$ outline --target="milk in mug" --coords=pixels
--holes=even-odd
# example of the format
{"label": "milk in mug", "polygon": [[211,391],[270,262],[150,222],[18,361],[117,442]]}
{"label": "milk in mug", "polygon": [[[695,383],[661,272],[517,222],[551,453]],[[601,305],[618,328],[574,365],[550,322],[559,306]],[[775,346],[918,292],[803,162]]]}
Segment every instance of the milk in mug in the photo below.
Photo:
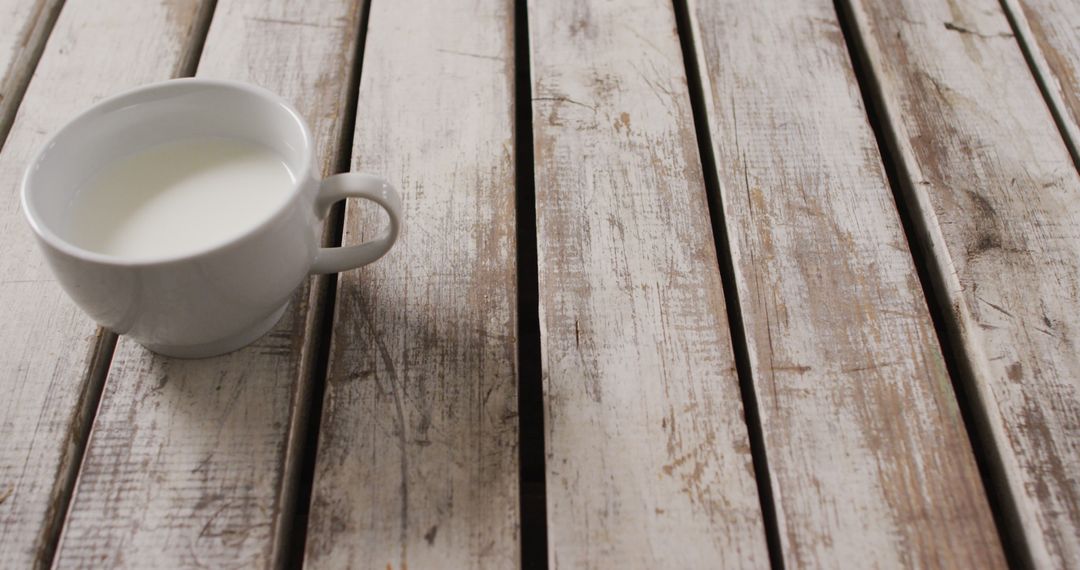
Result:
{"label": "milk in mug", "polygon": [[275,151],[262,145],[237,139],[204,137],[173,141],[148,148],[106,165],[80,188],[70,205],[70,241],[87,250],[136,261],[198,253],[235,238],[270,218],[287,200],[295,184],[294,175]]}

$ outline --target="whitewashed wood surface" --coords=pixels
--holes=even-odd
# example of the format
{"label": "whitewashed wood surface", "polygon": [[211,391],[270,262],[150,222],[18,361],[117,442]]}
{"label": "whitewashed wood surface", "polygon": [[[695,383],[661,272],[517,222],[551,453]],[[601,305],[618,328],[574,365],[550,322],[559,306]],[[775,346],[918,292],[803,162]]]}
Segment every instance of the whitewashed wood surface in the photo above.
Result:
{"label": "whitewashed wood surface", "polygon": [[1005,560],[933,326],[831,0],[690,1],[691,18],[740,301],[785,565],[792,568],[839,568],[870,556],[880,567],[1005,567]]}
{"label": "whitewashed wood surface", "polygon": [[50,134],[81,110],[104,97],[143,83],[166,79],[189,68],[191,39],[198,34],[200,3],[180,0],[168,3],[69,2],[62,11],[23,100],[0,157],[0,309],[0,430],[0,558],[5,566],[21,568],[47,565],[75,475],[89,417],[96,402],[107,361],[94,358],[100,345],[109,345],[113,337],[99,334],[98,329],[62,292],[40,255],[19,206],[20,179],[30,159]]}
{"label": "whitewashed wood surface", "polygon": [[0,148],[10,127],[19,103],[64,0],[0,0]]}
{"label": "whitewashed wood surface", "polygon": [[857,0],[852,3],[896,155],[904,192],[925,248],[917,253],[929,256],[936,289],[945,302],[947,319],[979,416],[977,435],[994,453],[990,459],[1011,534],[1020,539],[1022,557],[1037,567],[1077,567],[1080,563],[1080,331],[1075,324],[1080,305],[1080,178],[999,3],[992,0],[972,0],[963,4],[942,0],[906,0],[884,3]]}
{"label": "whitewashed wood surface", "polygon": [[[402,193],[406,225],[396,247],[378,263],[340,276],[315,476],[305,565],[317,568],[512,568],[519,564],[517,377],[512,1],[507,0],[407,1],[373,3],[366,37],[355,132],[353,170],[385,175]],[[372,207],[356,202],[347,207],[344,242],[355,243],[373,236],[382,222]]]}
{"label": "whitewashed wood surface", "polygon": [[644,0],[618,3],[568,0],[529,2],[540,312],[544,390],[549,562],[553,568],[762,567],[769,563],[748,438],[743,414],[684,67],[672,5]]}
{"label": "whitewashed wood surface", "polygon": [[[1018,566],[1080,567],[1080,334],[1073,323],[1080,309],[1080,4],[1066,0],[760,0],[624,0],[473,0],[373,2],[368,27],[365,0],[0,1],[0,243],[0,567],[282,567],[305,547],[307,567],[408,568],[517,567],[521,556],[518,384],[516,103],[532,106],[549,561],[552,568],[769,567],[765,518],[777,526],[773,566],[1004,567],[1002,538]],[[403,191],[407,223],[399,246],[376,265],[342,275],[334,300],[325,276],[304,285],[276,330],[247,349],[203,362],[167,359],[99,330],[65,297],[41,259],[18,205],[19,180],[34,151],[70,117],[104,97],[142,84],[196,72],[201,76],[256,82],[291,99],[312,125],[325,174],[343,165],[385,176]],[[907,244],[834,8],[848,20],[899,176],[900,198],[913,219],[914,243]],[[306,544],[296,512],[312,395],[326,347],[329,357]],[[909,249],[926,262],[973,423],[965,427]],[[736,325],[746,338],[748,394],[740,391],[720,266],[731,254]],[[515,8],[527,8],[532,101],[515,101]],[[349,203],[344,240],[351,244],[373,236],[383,216],[361,203]],[[756,402],[768,478],[756,482],[743,402]],[[699,81],[710,140],[697,141],[690,93]],[[708,200],[722,210],[731,250],[716,252]],[[688,75],[675,14],[685,9],[693,62]],[[978,449],[1000,528],[995,527],[968,433]]]}
{"label": "whitewashed wood surface", "polygon": [[[117,346],[57,557],[57,567],[264,567],[283,564],[284,548],[290,539],[300,445],[304,438],[315,354],[314,322],[321,306],[317,288],[304,285],[294,296],[285,316],[274,330],[248,348],[217,358],[194,361],[159,357],[122,336]],[[198,66],[197,76],[245,81],[270,89],[293,103],[311,126],[323,173],[330,173],[338,162],[342,127],[346,120],[355,44],[360,27],[362,0],[336,0],[315,5],[298,0],[218,0]]]}
{"label": "whitewashed wood surface", "polygon": [[1040,82],[1075,162],[1080,166],[1080,3],[1073,0],[1002,0],[1002,4],[1008,14],[1019,39],[1027,50],[1030,63]]}

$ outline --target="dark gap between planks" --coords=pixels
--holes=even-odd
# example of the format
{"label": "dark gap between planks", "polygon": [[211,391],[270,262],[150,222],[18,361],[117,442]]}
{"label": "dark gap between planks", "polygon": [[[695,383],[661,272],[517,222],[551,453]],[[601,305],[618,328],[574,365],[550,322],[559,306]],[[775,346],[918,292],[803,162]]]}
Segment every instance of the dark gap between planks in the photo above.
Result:
{"label": "dark gap between planks", "polygon": [[519,466],[519,493],[521,556],[522,570],[546,570],[548,566],[548,546],[546,512],[546,481],[543,402],[538,304],[538,271],[530,58],[527,0],[514,0],[514,76],[515,94],[514,113],[516,205],[518,349]]}
{"label": "dark gap between planks", "polygon": [[97,413],[111,361],[117,341],[117,334],[98,327],[97,338],[92,349],[91,361],[83,383],[83,390],[78,400],[78,411],[68,429],[68,440],[74,442],[72,454],[70,462],[63,463],[54,485],[57,490],[57,498],[47,514],[47,523],[42,539],[42,545],[34,562],[37,568],[52,567],[69,507],[74,494],[74,488],[82,463],[91,430]]}
{"label": "dark gap between planks", "polygon": [[[22,57],[17,57],[11,71],[17,79],[11,86],[11,91],[6,95],[8,106],[6,112],[0,116],[0,148],[1,150],[13,124],[17,111],[20,106],[31,79],[64,4],[64,0],[57,0],[55,6],[44,6],[42,15],[45,19],[40,36],[37,42],[28,46],[24,45],[24,49],[29,49],[25,64],[20,65],[19,61]],[[17,71],[19,67],[23,67],[23,71]],[[25,33],[30,33],[28,29]]]}
{"label": "dark gap between planks", "polygon": [[[1036,63],[1035,55],[1040,51],[1036,40],[1024,32],[1019,25],[1018,19],[1024,17],[1022,12],[1018,14],[1014,13],[1014,7],[1009,4],[1008,0],[1000,0],[1001,7],[1013,31],[1014,37],[1017,41],[1027,64],[1036,82],[1075,165],[1080,171],[1080,141],[1073,141],[1069,135],[1067,125],[1069,121],[1067,109],[1063,108],[1064,102],[1059,99],[1055,99],[1050,77],[1045,77]],[[1047,67],[1046,72],[1051,74],[1054,72]]]}
{"label": "dark gap between planks", "polygon": [[979,400],[970,363],[964,356],[956,321],[944,291],[944,276],[932,258],[931,246],[924,220],[918,215],[914,197],[908,181],[900,177],[898,167],[901,160],[895,133],[889,124],[880,87],[873,73],[848,0],[834,0],[834,4],[866,110],[868,122],[872,128],[917,273],[929,310],[983,485],[1008,564],[1012,568],[1034,568],[1030,552],[1024,539],[1017,507],[1008,489],[1004,466],[990,431],[985,404]]}
{"label": "dark gap between planks", "polygon": [[[311,309],[315,313],[312,322],[312,364],[301,369],[311,370],[309,381],[310,387],[304,420],[306,424],[300,445],[300,465],[294,481],[285,481],[284,485],[294,485],[295,503],[283,514],[289,522],[283,525],[283,547],[281,557],[276,562],[276,567],[302,568],[304,560],[324,398],[335,318],[338,273],[315,276],[316,299]],[[358,26],[356,43],[346,86],[345,113],[342,122],[333,170],[335,174],[350,171],[352,158],[360,83],[371,5],[375,0],[362,0],[363,4]],[[324,223],[324,247],[341,246],[344,230],[345,204],[340,202],[333,206]]]}
{"label": "dark gap between planks", "polygon": [[718,174],[709,127],[702,77],[702,67],[697,60],[696,44],[686,0],[674,0],[673,4],[685,68],[710,217],[723,287],[730,332],[757,488],[771,567],[775,570],[784,570],[784,561],[761,420],[757,401],[748,349],[725,218]]}
{"label": "dark gap between planks", "polygon": [[[36,562],[39,568],[52,567],[64,525],[95,420],[118,339],[117,334],[99,327],[90,363],[79,400],[79,409],[69,429],[72,453],[70,461],[61,465],[57,480],[54,484],[57,498],[48,515],[49,520],[41,538],[41,545]],[[203,0],[194,24],[190,43],[178,63],[173,77],[190,77],[194,75],[199,61],[216,5],[216,0]],[[47,40],[43,38],[41,46],[37,48],[33,63],[35,69]],[[60,12],[59,8],[48,25],[49,37]],[[25,91],[33,74],[28,72],[26,83],[20,87]]]}

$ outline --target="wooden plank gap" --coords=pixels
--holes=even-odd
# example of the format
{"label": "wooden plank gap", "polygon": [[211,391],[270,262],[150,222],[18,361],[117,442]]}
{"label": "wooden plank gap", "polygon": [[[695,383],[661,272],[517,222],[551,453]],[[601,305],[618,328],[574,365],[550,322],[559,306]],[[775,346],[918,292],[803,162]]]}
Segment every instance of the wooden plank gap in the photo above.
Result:
{"label": "wooden plank gap", "polygon": [[1033,568],[1037,566],[1025,533],[1015,493],[1011,492],[1005,463],[997,446],[988,412],[989,407],[977,385],[973,366],[960,339],[959,320],[946,293],[948,268],[942,266],[940,257],[934,255],[927,215],[923,214],[909,179],[900,177],[898,165],[903,159],[896,133],[888,116],[881,85],[873,71],[866,48],[849,0],[834,0],[841,25],[870,120],[896,201],[897,206],[950,375],[994,519],[1008,564],[1013,568]]}
{"label": "wooden plank gap", "polygon": [[1003,483],[1004,472],[1000,457],[988,433],[985,406],[978,402],[979,394],[972,386],[972,372],[962,355],[962,348],[949,326],[948,303],[942,292],[940,280],[935,278],[933,256],[929,253],[925,230],[920,227],[921,217],[913,214],[903,189],[896,162],[896,150],[889,123],[883,117],[877,82],[868,64],[862,43],[848,5],[844,0],[834,0],[842,34],[846,42],[869,122],[873,132],[917,273],[938,339],[989,504],[1008,564],[1013,568],[1032,568],[1031,560],[1022,537],[1015,525],[1019,524],[1015,504]]}
{"label": "wooden plank gap", "polygon": [[775,570],[784,570],[784,560],[772,489],[772,484],[757,396],[755,390],[733,261],[720,190],[720,184],[709,126],[702,79],[702,67],[686,0],[673,0],[677,28],[687,77],[691,107],[708,201],[709,214],[721,276],[736,367],[751,451],[754,472],[765,530],[770,566]]}
{"label": "wooden plank gap", "polygon": [[1055,77],[1040,49],[1030,25],[1025,16],[1023,9],[1016,0],[1000,0],[1002,8],[1013,31],[1026,61],[1040,89],[1076,167],[1080,170],[1080,127],[1069,119],[1068,107],[1058,90],[1053,88]]}
{"label": "wooden plank gap", "polygon": [[685,0],[697,58],[723,213],[743,329],[767,459],[782,553],[785,567],[831,567],[870,557],[880,566],[954,566],[1005,567],[1006,562],[939,344],[873,134],[832,0],[765,0],[758,2]]}
{"label": "wooden plank gap", "polygon": [[[20,32],[3,38],[5,42],[11,40],[18,42],[13,49],[15,53],[9,61],[5,77],[3,66],[5,57],[0,53],[0,148],[3,147],[19,107],[64,3],[64,0],[41,0],[33,8],[32,15]],[[24,0],[15,0],[10,6],[6,5],[0,8],[5,17],[10,17],[10,10],[15,9],[16,2],[20,4],[19,8],[25,8]],[[7,23],[17,25],[22,23],[13,18]]]}
{"label": "wooden plank gap", "polygon": [[704,567],[709,566],[761,568],[770,561],[721,276],[675,13],[672,4],[629,0],[618,5],[599,1],[531,2],[529,17],[533,98],[540,308],[547,459],[547,507],[551,565],[590,568]]}
{"label": "wooden plank gap", "polygon": [[176,70],[172,76],[176,78],[193,77],[196,73],[206,41],[217,4],[217,0],[203,0],[197,13],[193,26],[194,28],[189,46],[178,62]]}
{"label": "wooden plank gap", "polygon": [[[304,563],[308,567],[514,567],[519,563],[516,269],[512,0],[473,1],[465,0],[428,5],[418,1],[372,4],[368,26],[353,146],[352,169],[386,176],[401,192],[406,222],[397,246],[379,263],[339,275],[333,332],[318,443]],[[371,206],[350,202],[346,208],[343,244],[357,243],[374,233],[382,221]]]}
{"label": "wooden plank gap", "polygon": [[532,114],[532,99],[527,0],[515,0],[514,8],[515,94],[515,149],[517,233],[518,349],[519,465],[519,483],[521,528],[521,566],[523,570],[546,570],[549,566],[546,503],[546,473],[544,436],[542,368],[540,338],[535,180]]}
{"label": "wooden plank gap", "polygon": [[97,340],[92,349],[93,353],[83,385],[83,392],[78,399],[79,408],[70,425],[68,433],[68,444],[71,449],[69,461],[60,464],[54,494],[56,500],[48,513],[42,546],[37,555],[36,566],[40,568],[52,567],[60,536],[66,517],[93,423],[95,419],[114,350],[117,342],[117,334],[98,328]]}
{"label": "wooden plank gap", "polygon": [[[308,352],[312,361],[304,364],[312,376],[303,384],[308,386],[305,418],[297,418],[290,433],[289,453],[298,456],[299,465],[291,483],[284,485],[282,490],[293,489],[293,495],[286,504],[290,505],[290,515],[281,518],[290,524],[282,524],[280,529],[283,533],[276,542],[282,549],[275,556],[277,568],[303,568],[312,492],[333,328],[337,313],[336,304],[338,274],[315,275],[313,285],[316,303],[311,312],[311,321],[308,326],[314,349]],[[333,169],[335,173],[349,172],[351,165],[359,91],[371,4],[373,0],[367,0],[362,3],[352,61],[348,79],[343,85],[340,99],[346,101]],[[343,201],[334,205],[324,222],[323,243],[325,247],[338,247],[342,244],[345,206]]]}

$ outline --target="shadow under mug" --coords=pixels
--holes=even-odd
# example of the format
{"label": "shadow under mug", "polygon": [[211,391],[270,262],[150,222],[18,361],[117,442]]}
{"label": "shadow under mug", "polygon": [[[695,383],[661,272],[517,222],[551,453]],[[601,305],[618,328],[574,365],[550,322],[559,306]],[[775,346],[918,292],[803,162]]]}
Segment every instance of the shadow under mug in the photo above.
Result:
{"label": "shadow under mug", "polygon": [[[400,197],[384,179],[366,174],[346,173],[320,179],[311,134],[302,117],[286,101],[263,89],[238,82],[196,79],[177,79],[143,87],[105,100],[78,116],[53,136],[28,167],[21,186],[22,207],[48,263],[62,286],[75,302],[99,324],[164,355],[191,358],[214,356],[246,346],[270,330],[283,314],[293,291],[311,274],[340,272],[373,262],[390,250],[400,233],[402,221]],[[80,186],[102,166],[151,146],[191,137],[225,137],[258,143],[277,152],[297,180],[286,200],[269,218],[245,230],[240,236],[189,254],[142,260],[131,260],[86,250],[71,241],[71,204]],[[350,196],[377,202],[389,215],[389,223],[376,238],[359,245],[335,248],[319,248],[321,222],[334,203]]]}

